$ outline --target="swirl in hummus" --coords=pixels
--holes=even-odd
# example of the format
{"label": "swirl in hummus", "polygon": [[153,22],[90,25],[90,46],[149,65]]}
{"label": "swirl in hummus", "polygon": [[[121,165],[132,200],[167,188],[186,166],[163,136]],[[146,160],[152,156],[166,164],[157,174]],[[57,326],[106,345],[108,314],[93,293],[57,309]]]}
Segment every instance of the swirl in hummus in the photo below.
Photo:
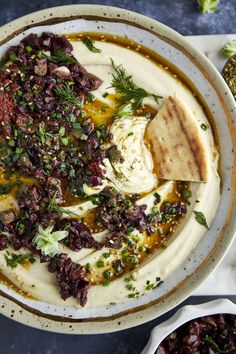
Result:
{"label": "swirl in hummus", "polygon": [[[218,175],[218,155],[210,124],[200,104],[188,88],[168,69],[144,56],[140,50],[136,51],[111,41],[92,40],[89,36],[74,36],[60,37],[51,33],[44,33],[40,36],[32,34],[23,39],[18,46],[9,48],[0,67],[1,178],[0,193],[0,268],[3,275],[20,290],[43,302],[56,305],[98,307],[138,297],[158,286],[181,265],[203,236],[213,220],[220,199],[220,179]],[[157,177],[155,170],[155,160],[145,134],[149,125],[161,109],[169,96],[178,97],[192,112],[194,124],[198,125],[200,138],[205,149],[208,172],[207,180],[203,182],[172,180]]]}

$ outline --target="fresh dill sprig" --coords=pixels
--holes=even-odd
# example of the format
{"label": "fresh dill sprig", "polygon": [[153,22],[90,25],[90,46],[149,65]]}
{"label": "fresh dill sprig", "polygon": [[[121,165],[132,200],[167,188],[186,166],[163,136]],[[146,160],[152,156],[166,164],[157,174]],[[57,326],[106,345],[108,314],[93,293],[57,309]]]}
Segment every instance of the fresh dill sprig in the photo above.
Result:
{"label": "fresh dill sprig", "polygon": [[52,197],[48,206],[48,211],[50,212],[55,211],[59,211],[60,208],[59,207],[56,201],[57,193],[57,191],[55,191]]}
{"label": "fresh dill sprig", "polygon": [[68,82],[66,82],[62,85],[59,85],[54,88],[54,90],[57,96],[58,96],[61,103],[66,104],[70,103],[77,106],[80,104],[79,100],[78,100],[74,91],[71,86]]}
{"label": "fresh dill sprig", "polygon": [[73,64],[77,63],[77,60],[74,58],[68,55],[60,48],[58,48],[53,55],[49,56],[46,55],[46,58],[50,61],[56,63],[60,63]]}
{"label": "fresh dill sprig", "polygon": [[111,87],[115,89],[118,94],[120,94],[121,98],[124,102],[132,102],[135,106],[139,107],[143,105],[143,99],[150,96],[154,98],[157,103],[159,103],[159,100],[163,97],[148,92],[144,89],[140,87],[137,86],[134,82],[131,75],[128,75],[122,65],[116,66],[112,58],[110,58],[111,60],[112,67],[115,72],[116,73],[112,74],[113,78]]}
{"label": "fresh dill sprig", "polygon": [[91,52],[96,53],[101,53],[101,49],[95,47],[94,44],[95,42],[91,39],[87,37],[85,37],[82,41],[82,42]]}
{"label": "fresh dill sprig", "polygon": [[56,197],[57,193],[56,190],[52,197],[48,206],[48,210],[49,212],[54,211],[58,212],[59,213],[64,213],[70,216],[74,216],[78,217],[78,214],[75,213],[71,211],[64,208],[58,206],[60,205],[57,204]]}
{"label": "fresh dill sprig", "polygon": [[213,339],[213,338],[207,335],[206,335],[204,339],[202,340],[206,343],[209,344],[214,351],[215,352],[219,354],[224,354],[229,352],[226,350],[221,350],[218,345]]}

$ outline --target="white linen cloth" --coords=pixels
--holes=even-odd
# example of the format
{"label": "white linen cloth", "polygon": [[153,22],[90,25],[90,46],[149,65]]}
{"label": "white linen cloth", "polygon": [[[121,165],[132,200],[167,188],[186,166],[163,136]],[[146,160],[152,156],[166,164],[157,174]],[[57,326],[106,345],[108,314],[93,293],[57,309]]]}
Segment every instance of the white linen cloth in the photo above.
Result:
{"label": "white linen cloth", "polygon": [[[200,286],[193,294],[198,296],[203,295],[236,295],[236,238],[227,254],[221,263],[216,269]],[[230,35],[218,35],[196,36],[191,36],[187,37],[191,44],[192,44],[203,52],[212,62],[221,73],[223,67],[227,60],[220,52],[220,50],[227,41],[236,40],[236,34],[232,34]]]}

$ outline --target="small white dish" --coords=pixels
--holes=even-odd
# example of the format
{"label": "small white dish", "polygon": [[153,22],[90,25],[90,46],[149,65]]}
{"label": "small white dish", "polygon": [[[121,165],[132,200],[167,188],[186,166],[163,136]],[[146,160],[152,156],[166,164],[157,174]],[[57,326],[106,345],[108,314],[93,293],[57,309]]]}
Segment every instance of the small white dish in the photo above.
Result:
{"label": "small white dish", "polygon": [[188,305],[183,307],[176,312],[171,318],[157,326],[153,328],[148,343],[140,354],[155,354],[158,347],[163,340],[165,338],[172,332],[179,327],[190,320],[205,316],[217,314],[221,313],[228,314],[232,314],[236,315],[236,305],[227,299],[220,299],[197,305]]}

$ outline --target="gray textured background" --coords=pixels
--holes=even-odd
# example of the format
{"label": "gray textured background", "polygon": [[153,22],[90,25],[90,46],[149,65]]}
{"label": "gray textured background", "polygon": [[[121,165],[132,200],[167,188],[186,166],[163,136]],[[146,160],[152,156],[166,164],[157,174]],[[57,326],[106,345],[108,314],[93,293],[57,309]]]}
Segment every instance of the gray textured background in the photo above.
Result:
{"label": "gray textured background", "polygon": [[[82,336],[53,334],[41,331],[24,326],[6,318],[0,315],[0,354],[139,354],[147,341],[152,328],[175,312],[175,310],[160,318],[138,327],[112,334]],[[142,13],[168,25],[184,35],[235,33],[236,5],[236,0],[220,0],[220,11],[214,14],[208,15],[201,15],[197,10],[196,0],[133,0],[93,1],[89,3],[97,3],[122,7]],[[34,11],[49,7],[69,4],[74,3],[85,3],[88,1],[76,1],[66,0],[62,1],[50,0],[0,0],[0,26],[16,18]],[[204,301],[213,299],[213,297],[193,297],[188,299],[185,303],[199,303]],[[236,296],[228,298],[236,302]]]}
{"label": "gray textured background", "polygon": [[185,35],[210,34],[219,34],[235,32],[236,4],[236,0],[220,0],[220,11],[211,15],[201,15],[197,9],[197,0],[109,0],[86,0],[79,1],[65,0],[0,0],[1,9],[0,12],[0,25],[26,14],[35,11],[49,7],[71,4],[87,3],[94,4],[105,4],[125,8],[142,13],[168,25]]}

